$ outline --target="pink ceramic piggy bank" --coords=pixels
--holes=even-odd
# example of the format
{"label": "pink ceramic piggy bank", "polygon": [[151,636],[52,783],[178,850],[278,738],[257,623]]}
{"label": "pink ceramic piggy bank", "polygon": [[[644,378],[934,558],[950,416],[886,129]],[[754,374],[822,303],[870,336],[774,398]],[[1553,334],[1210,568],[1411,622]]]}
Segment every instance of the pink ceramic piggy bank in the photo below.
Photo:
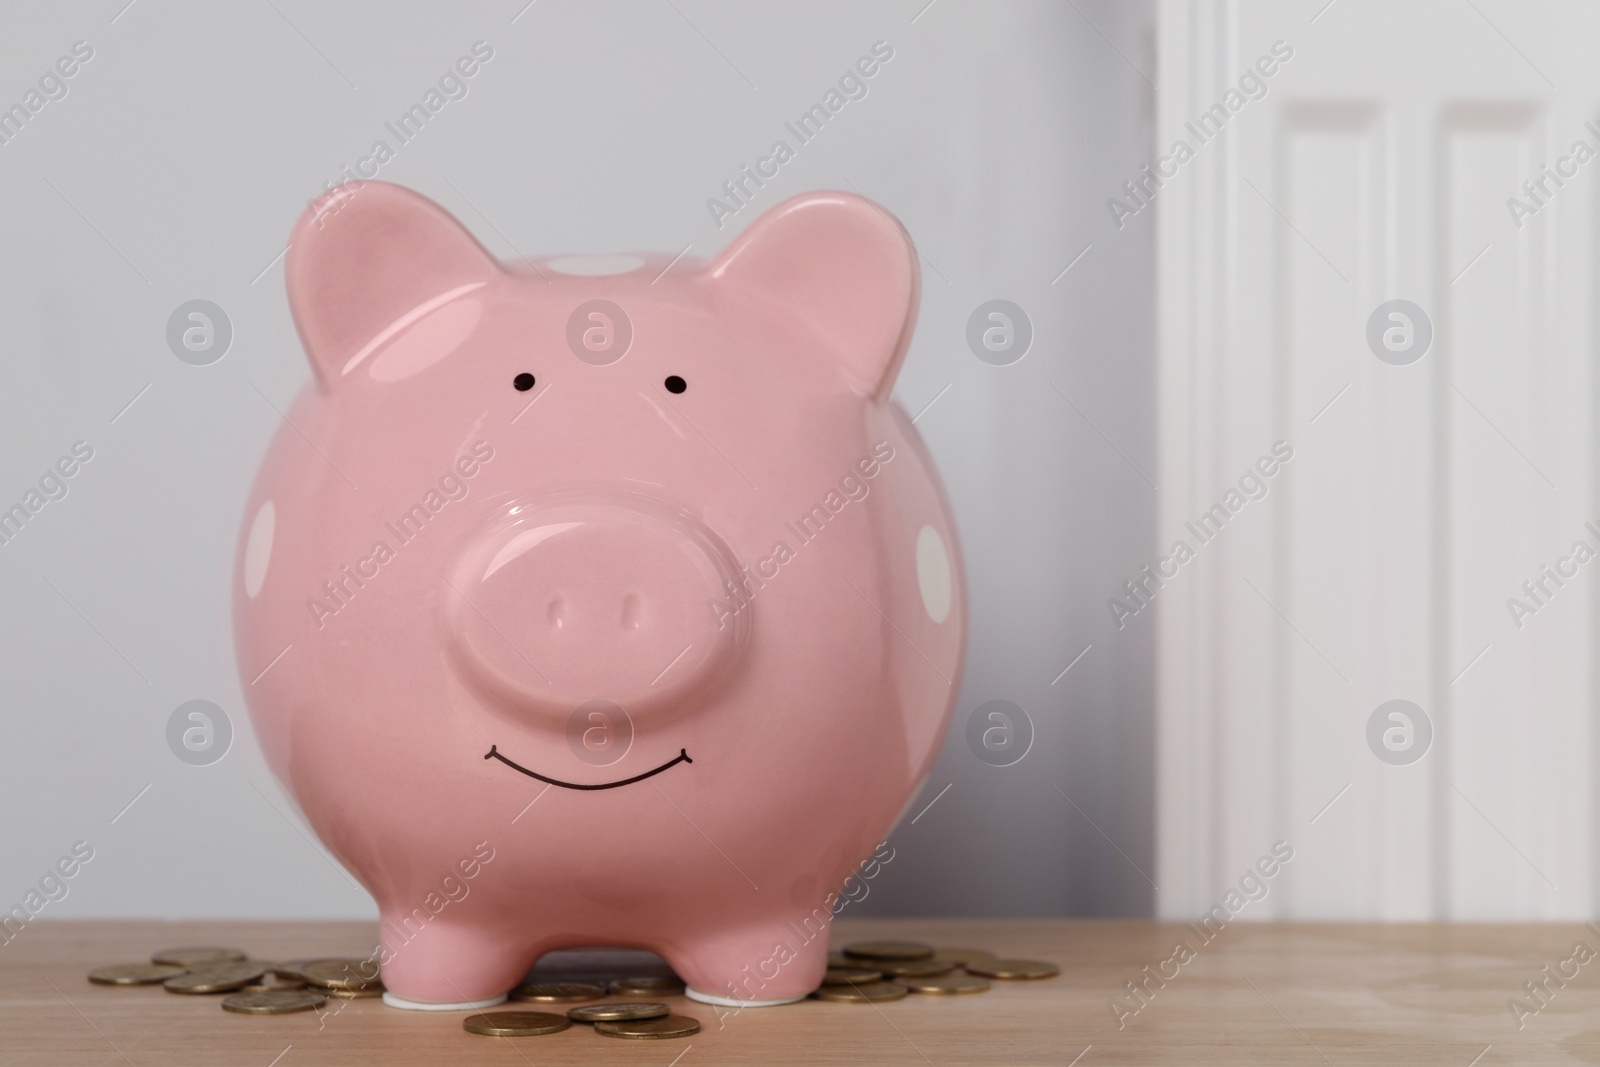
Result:
{"label": "pink ceramic piggy bank", "polygon": [[903,229],[876,205],[844,193],[807,194],[772,209],[710,264],[658,255],[553,258],[503,266],[440,206],[399,187],[373,182],[337,189],[298,222],[286,260],[290,306],[316,378],[286,415],[249,497],[236,567],[236,646],[256,731],[268,759],[326,845],[376,898],[381,915],[380,967],[391,1005],[454,1008],[498,1002],[545,951],[576,946],[635,946],[660,952],[702,1001],[745,1005],[789,1002],[816,988],[825,970],[830,913],[843,880],[883,839],[934,763],[961,680],[966,610],[962,569],[949,510],[923,443],[890,394],[918,308],[918,259]]}

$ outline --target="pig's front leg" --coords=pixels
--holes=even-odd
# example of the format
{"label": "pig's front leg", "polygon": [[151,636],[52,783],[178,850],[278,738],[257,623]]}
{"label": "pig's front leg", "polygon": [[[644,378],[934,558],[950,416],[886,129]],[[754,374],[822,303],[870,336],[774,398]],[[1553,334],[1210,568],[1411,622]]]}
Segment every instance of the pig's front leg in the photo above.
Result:
{"label": "pig's front leg", "polygon": [[[828,928],[815,921],[800,923],[778,918],[765,923],[709,930],[699,937],[661,951],[688,987],[687,996],[705,1003],[734,1007],[772,1006],[801,1000],[820,985],[827,966]],[[820,906],[812,914],[826,916],[828,911]]]}
{"label": "pig's front leg", "polygon": [[532,952],[520,942],[513,943],[489,927],[461,921],[452,922],[448,916],[433,918],[419,926],[415,913],[391,914],[383,909],[381,930],[386,953],[381,968],[385,1003],[394,1007],[424,1010],[478,1009],[506,1001],[506,993],[520,982],[532,962]]}

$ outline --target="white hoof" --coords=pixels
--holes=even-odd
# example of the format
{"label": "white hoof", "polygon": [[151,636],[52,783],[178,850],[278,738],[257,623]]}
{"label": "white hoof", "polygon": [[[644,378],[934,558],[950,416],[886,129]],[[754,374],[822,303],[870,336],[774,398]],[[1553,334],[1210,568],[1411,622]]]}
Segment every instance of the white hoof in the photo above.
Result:
{"label": "white hoof", "polygon": [[402,998],[391,992],[384,992],[383,1001],[387,1006],[407,1010],[430,1011],[459,1011],[480,1010],[498,1005],[507,1001],[507,996],[503,994],[495,997],[452,1003],[435,1003],[414,1001]]}
{"label": "white hoof", "polygon": [[747,1007],[769,1007],[795,1003],[805,999],[804,995],[786,998],[765,1000],[736,998],[703,992],[692,987],[687,987],[685,995],[690,999],[711,1005],[740,1008]]}

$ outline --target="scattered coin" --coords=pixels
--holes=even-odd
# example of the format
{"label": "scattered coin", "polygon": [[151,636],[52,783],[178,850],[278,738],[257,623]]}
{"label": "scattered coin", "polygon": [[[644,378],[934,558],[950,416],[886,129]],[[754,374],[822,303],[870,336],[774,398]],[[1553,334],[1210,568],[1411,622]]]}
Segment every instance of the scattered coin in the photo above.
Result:
{"label": "scattered coin", "polygon": [[567,1016],[574,1021],[589,1023],[608,1021],[638,1021],[666,1017],[671,1013],[667,1004],[646,1002],[585,1005],[567,1010]]}
{"label": "scattered coin", "polygon": [[956,948],[958,949],[941,949],[934,952],[933,959],[943,962],[951,963],[957,966],[965,967],[970,963],[983,963],[995,960],[994,954],[986,950]]}
{"label": "scattered coin", "polygon": [[224,1010],[239,1013],[261,1015],[274,1015],[313,1010],[327,1002],[321,994],[305,990],[273,989],[260,991],[250,991],[235,993],[224,998],[221,1003]]}
{"label": "scattered coin", "polygon": [[700,1023],[691,1017],[675,1015],[636,1021],[603,1021],[594,1023],[595,1032],[610,1037],[630,1039],[663,1039],[687,1037],[700,1032]]}
{"label": "scattered coin", "polygon": [[838,967],[831,966],[827,969],[821,985],[840,985],[854,983],[859,984],[875,982],[880,980],[885,976],[881,971],[852,965]]}
{"label": "scattered coin", "polygon": [[189,947],[164,950],[152,956],[152,963],[189,967],[208,964],[242,961],[247,958],[245,953],[236,949],[221,947]]}
{"label": "scattered coin", "polygon": [[370,959],[326,958],[307,961],[297,969],[308,983],[327,989],[344,990],[382,990],[377,964]]}
{"label": "scattered coin", "polygon": [[862,1003],[895,1000],[905,997],[909,991],[906,986],[897,982],[882,981],[855,985],[825,985],[813,992],[812,996],[825,1001],[847,1003]]}
{"label": "scattered coin", "polygon": [[616,979],[609,983],[609,990],[613,995],[634,996],[668,996],[683,995],[685,991],[685,983],[674,977],[662,977],[650,976]]}
{"label": "scattered coin", "polygon": [[464,1020],[463,1027],[467,1032],[486,1036],[507,1037],[536,1036],[556,1033],[571,1027],[571,1022],[567,1017],[551,1013],[511,1011],[470,1015]]}
{"label": "scattered coin", "polygon": [[[148,963],[110,965],[91,969],[87,978],[96,984],[129,986],[161,983],[168,992],[191,994],[225,993],[223,1009],[244,1014],[273,1015],[314,1010],[331,997],[350,999],[379,997],[384,989],[373,959],[333,958],[280,962],[252,959],[237,949],[205,946],[163,950]],[[990,990],[990,980],[1043,979],[1060,974],[1058,965],[1043,961],[998,958],[986,950],[966,948],[934,949],[920,942],[860,941],[828,954],[828,969],[813,998],[836,1003],[870,1003],[902,999],[910,993],[953,996]],[[668,1004],[644,1000],[583,1005],[569,1009],[566,1016],[543,1012],[506,1011],[470,1015],[462,1025],[467,1032],[491,1036],[533,1036],[560,1032],[576,1021],[593,1024],[595,1031],[609,1037],[635,1039],[682,1038],[698,1033],[701,1025],[692,1018],[671,1014]],[[600,1000],[609,990],[590,981],[527,982],[513,990],[509,999],[553,1004]],[[683,995],[684,983],[674,976],[633,976],[609,981],[612,995],[643,998]]]}
{"label": "scattered coin", "polygon": [[960,994],[985,992],[991,988],[990,982],[985,978],[959,972],[953,972],[941,975],[921,977],[906,976],[896,979],[913,993],[928,994]]}
{"label": "scattered coin", "polygon": [[205,994],[234,991],[257,982],[265,973],[258,965],[247,962],[227,962],[193,968],[180,975],[166,979],[162,984],[168,992],[188,994]]}
{"label": "scattered coin", "polygon": [[134,985],[155,984],[184,973],[186,968],[174,965],[137,963],[106,966],[93,969],[88,974],[88,980],[93,983],[111,985]]}
{"label": "scattered coin", "polygon": [[606,993],[601,986],[580,982],[525,983],[512,990],[508,999],[515,1001],[528,1001],[544,1003],[567,1003],[601,999]]}
{"label": "scattered coin", "polygon": [[984,962],[968,964],[967,969],[969,973],[985,977],[1008,980],[1017,979],[1037,979],[1051,977],[1060,974],[1058,965],[1042,961],[1007,959],[997,959]]}
{"label": "scattered coin", "polygon": [[873,966],[883,972],[884,976],[892,979],[900,977],[929,977],[948,973],[956,969],[956,964],[930,959],[905,961],[893,960],[874,960]]}
{"label": "scattered coin", "polygon": [[873,961],[884,960],[910,961],[933,957],[934,951],[932,947],[921,943],[898,941],[869,941],[855,943],[845,946],[844,955],[858,960],[863,959]]}

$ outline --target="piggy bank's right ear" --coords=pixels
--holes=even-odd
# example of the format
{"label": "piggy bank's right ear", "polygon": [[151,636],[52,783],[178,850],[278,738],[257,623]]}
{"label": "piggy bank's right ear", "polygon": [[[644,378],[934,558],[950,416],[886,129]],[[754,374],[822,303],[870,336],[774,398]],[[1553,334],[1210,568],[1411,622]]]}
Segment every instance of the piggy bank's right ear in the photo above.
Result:
{"label": "piggy bank's right ear", "polygon": [[807,319],[826,340],[826,349],[851,388],[881,402],[888,398],[908,346],[918,307],[919,277],[917,255],[904,228],[884,210],[861,196],[838,191],[801,194],[770,209],[725,250],[708,269],[712,278],[739,291],[760,296]]}
{"label": "piggy bank's right ear", "polygon": [[319,383],[332,389],[374,349],[438,307],[494,279],[501,272],[498,263],[447,211],[425,197],[389,183],[370,181],[341,186],[320,199],[302,215],[294,230],[285,263],[289,300],[294,320]]}

